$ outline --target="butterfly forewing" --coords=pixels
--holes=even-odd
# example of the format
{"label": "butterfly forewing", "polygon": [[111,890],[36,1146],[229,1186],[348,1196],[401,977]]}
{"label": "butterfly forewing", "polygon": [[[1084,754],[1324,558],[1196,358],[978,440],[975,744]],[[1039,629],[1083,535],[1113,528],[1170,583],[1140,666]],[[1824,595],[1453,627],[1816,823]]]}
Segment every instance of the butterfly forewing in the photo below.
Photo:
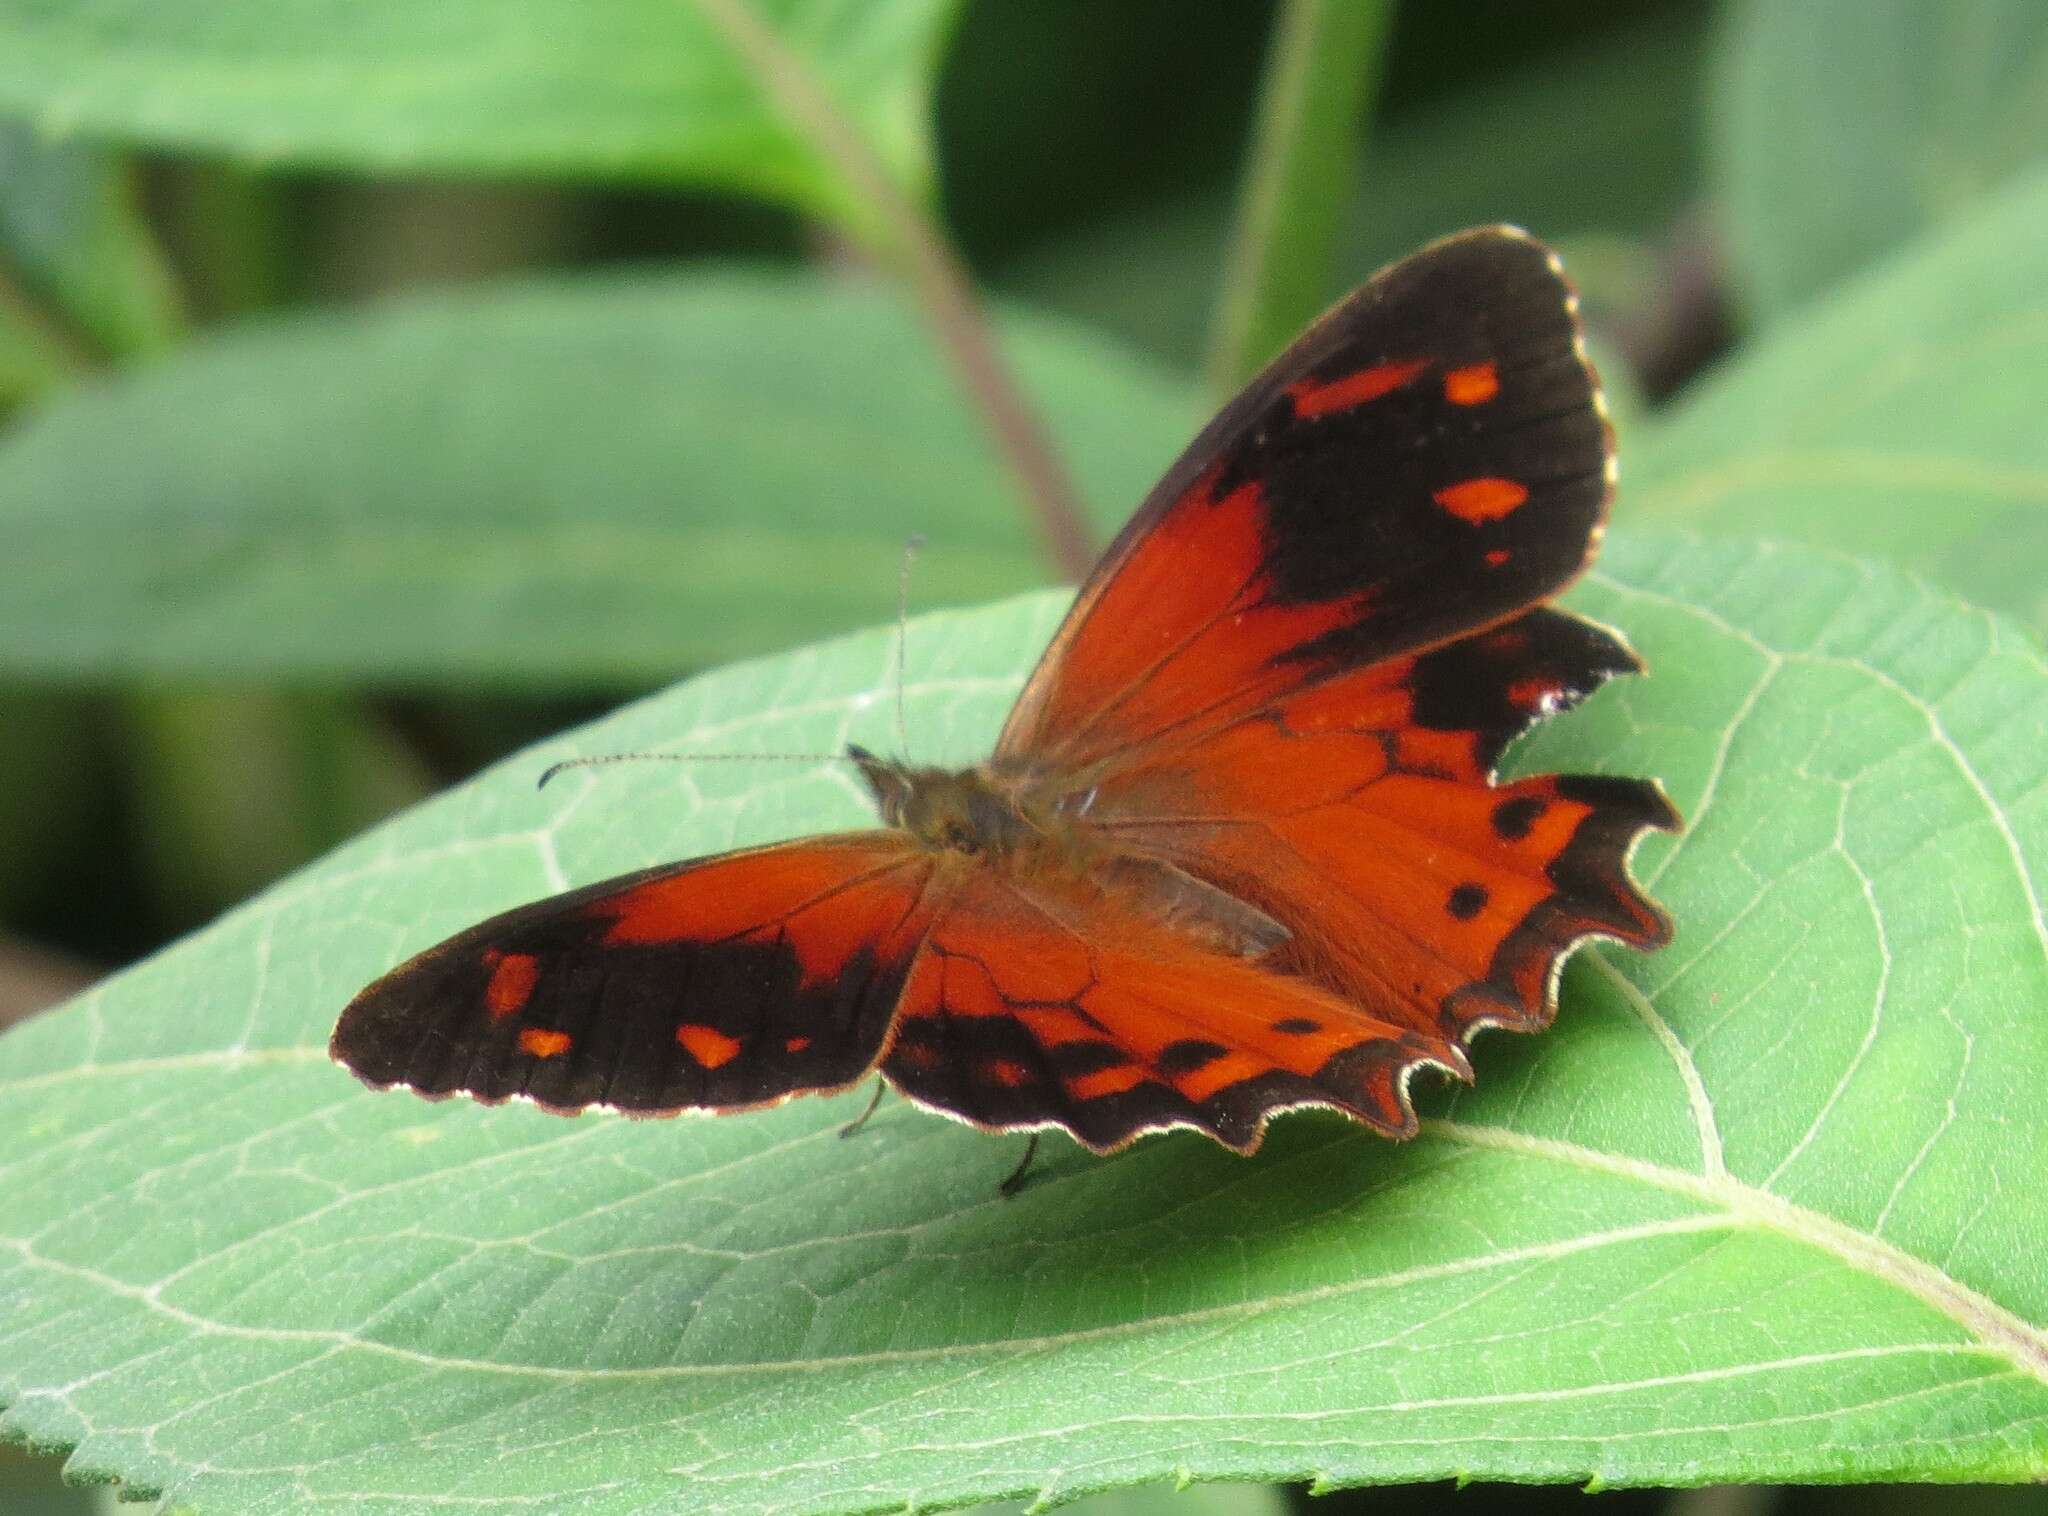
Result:
{"label": "butterfly forewing", "polygon": [[1557,593],[1587,562],[1609,498],[1611,441],[1592,371],[1584,360],[1572,293],[1549,250],[1521,234],[1498,228],[1449,238],[1380,274],[1324,317],[1207,427],[1154,491],[1091,576],[1005,727],[997,756],[1078,769],[1167,734],[1218,723],[1309,681],[1481,629]]}
{"label": "butterfly forewing", "polygon": [[805,1091],[836,1088],[858,1079],[878,1058],[928,918],[930,863],[895,833],[876,832],[757,849],[614,879],[492,918],[404,964],[361,993],[344,1012],[332,1038],[332,1055],[371,1084],[402,1084],[429,1096],[463,1092],[490,1102],[522,1095],[556,1111],[604,1106],[639,1114],[747,1108]]}

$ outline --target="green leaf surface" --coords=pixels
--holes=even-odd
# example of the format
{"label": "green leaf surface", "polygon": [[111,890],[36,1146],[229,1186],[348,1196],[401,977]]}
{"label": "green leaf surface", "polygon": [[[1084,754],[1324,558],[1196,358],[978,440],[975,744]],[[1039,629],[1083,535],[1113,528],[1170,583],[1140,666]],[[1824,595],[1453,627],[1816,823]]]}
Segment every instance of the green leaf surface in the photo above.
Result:
{"label": "green leaf surface", "polygon": [[[1089,1496],[1059,1508],[1070,1516],[1292,1516],[1296,1506],[1280,1487],[1222,1483],[1179,1486],[1166,1484],[1129,1487]],[[1000,1502],[972,1508],[968,1516],[1041,1516],[1029,1501]]]}
{"label": "green leaf surface", "polygon": [[1737,286],[1755,313],[1772,320],[1885,254],[1961,216],[2018,170],[2048,160],[2048,9],[2035,0],[1737,0],[1722,31],[1710,94],[1711,166]]}
{"label": "green leaf surface", "polygon": [[[718,270],[683,275],[523,285],[249,327],[37,413],[0,441],[0,521],[18,581],[0,601],[0,669],[39,677],[283,675],[343,680],[474,679],[530,684],[665,680],[684,670],[886,618],[894,604],[903,540],[926,533],[911,592],[920,605],[970,602],[1044,583],[1049,575],[1020,502],[915,313],[886,292],[815,276]],[[1186,388],[1063,323],[1018,312],[1001,323],[1008,355],[1045,412],[1106,537],[1200,422]]]}
{"label": "green leaf surface", "polygon": [[[271,0],[226,14],[209,0],[116,0],[96,5],[0,0],[0,104],[53,131],[79,131],[156,146],[218,152],[249,162],[381,172],[541,176],[731,187],[848,219],[856,214],[837,174],[787,128],[729,47],[688,0],[438,0],[361,0],[339,9],[321,0]],[[746,0],[825,85],[889,167],[920,187],[930,180],[929,95],[957,0]]]}
{"label": "green leaf surface", "polygon": [[107,152],[82,141],[60,144],[41,141],[25,124],[0,118],[0,288],[13,298],[0,300],[0,403],[44,389],[100,356],[149,352],[170,342],[182,325],[172,281],[139,210],[126,168]]}
{"label": "green leaf surface", "polygon": [[1656,518],[1731,534],[1764,533],[1885,557],[1937,577],[1969,598],[2048,630],[2048,365],[2048,173],[2025,179],[1941,235],[1787,319],[1684,399],[1669,417],[1631,437],[1624,458],[1624,509],[1632,519]]}
{"label": "green leaf surface", "polygon": [[[779,764],[586,770],[537,795],[531,780],[552,758],[630,748],[804,750],[890,742],[892,637],[878,631],[701,677],[525,755],[375,831],[171,950],[0,1041],[0,1370],[12,1436],[80,1444],[75,1463],[213,1512],[423,1516],[455,1489],[473,1512],[863,1512],[1190,1478],[1372,1482],[1463,1475],[1621,1484],[1917,1478],[2017,1481],[2048,1476],[2048,927],[2048,669],[2024,635],[1891,570],[1806,551],[1618,534],[1576,604],[1625,628],[1657,672],[1612,686],[1519,752],[1518,764],[1661,775],[1690,829],[1644,846],[1637,865],[1679,922],[1676,944],[1654,958],[1594,949],[1574,960],[1554,1032],[1479,1043],[1477,1092],[1437,1104],[1420,1140],[1395,1147],[1326,1112],[1286,1118],[1252,1161],[1182,1133],[1100,1161],[1061,1141],[1017,1200],[994,1192],[1019,1148],[891,1101],[855,1142],[834,1137],[860,1093],[721,1120],[637,1122],[366,1093],[322,1054],[341,1003],[396,960],[493,909],[658,859],[860,821],[864,808],[842,769]],[[911,623],[905,705],[917,755],[946,763],[982,753],[1064,602],[1052,594]]]}

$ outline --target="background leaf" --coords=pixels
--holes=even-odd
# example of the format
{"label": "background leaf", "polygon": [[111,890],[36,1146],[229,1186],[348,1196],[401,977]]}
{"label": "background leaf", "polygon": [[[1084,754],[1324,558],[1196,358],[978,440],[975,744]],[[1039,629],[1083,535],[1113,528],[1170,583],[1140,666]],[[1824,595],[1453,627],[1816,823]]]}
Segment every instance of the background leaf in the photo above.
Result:
{"label": "background leaf", "polygon": [[2014,612],[2042,630],[2048,621],[2048,430],[2039,419],[2048,411],[2048,174],[2020,182],[1938,237],[1789,318],[1681,401],[1672,414],[1624,441],[1624,510],[1630,519],[1661,518],[1730,534],[1761,533],[1880,555],[1934,575],[1978,603]]}
{"label": "background leaf", "polygon": [[[323,0],[276,0],[238,12],[230,27],[210,0],[129,0],[86,6],[0,0],[0,105],[49,128],[159,145],[203,149],[261,163],[418,173],[512,174],[718,185],[858,222],[862,214],[832,171],[776,117],[732,52],[687,0],[444,0],[426,7],[399,0],[357,0],[342,23]],[[928,96],[956,0],[747,0],[828,87],[891,169],[916,187],[929,183]]]}
{"label": "background leaf", "polygon": [[[45,409],[0,441],[0,519],[21,583],[0,604],[0,668],[39,675],[284,673],[345,680],[658,681],[693,666],[789,643],[890,614],[904,538],[929,534],[912,586],[919,604],[973,601],[1049,578],[1005,476],[913,316],[887,293],[814,275],[713,271],[513,286],[251,327]],[[1184,387],[1064,323],[1015,312],[1002,326],[1024,386],[1040,400],[1107,537],[1196,428],[1196,407]]]}
{"label": "background leaf", "polygon": [[2048,159],[2048,10],[2034,0],[1735,0],[1723,32],[1712,97],[1710,174],[1717,187],[1731,262],[1740,292],[1759,315],[1772,320],[1897,247],[1960,217],[2016,171]]}
{"label": "background leaf", "polygon": [[9,1516],[112,1516],[119,1509],[114,1490],[105,1487],[95,1488],[67,1487],[59,1482],[55,1466],[33,1462],[16,1449],[0,1447],[0,1500]]}
{"label": "background leaf", "polygon": [[[1061,1143],[1019,1200],[993,1193],[1017,1148],[892,1102],[858,1142],[833,1139],[859,1094],[720,1121],[641,1123],[369,1095],[325,1061],[320,1045],[347,994],[401,956],[495,907],[662,857],[857,821],[864,810],[842,770],[724,764],[575,775],[537,797],[530,779],[552,757],[630,747],[804,749],[889,740],[891,636],[877,632],[700,678],[515,761],[367,836],[180,946],[0,1041],[0,1358],[14,1435],[80,1443],[76,1464],[221,1509],[421,1513],[455,1484],[484,1513],[542,1499],[620,1516],[686,1491],[692,1511],[858,1511],[1175,1478],[1317,1478],[1328,1484],[1468,1475],[1615,1483],[1900,1478],[2019,1480],[2048,1476],[2048,1092],[2048,955],[2037,882],[2048,876],[2048,670],[2023,636],[1891,571],[1806,552],[1619,535],[1577,604],[1624,627],[1658,672],[1611,688],[1522,751],[1521,764],[1661,774],[1690,821],[1683,839],[1646,845],[1639,863],[1680,924],[1664,954],[1586,953],[1575,961],[1554,1033],[1480,1043],[1480,1090],[1443,1106],[1415,1144],[1388,1146],[1336,1117],[1290,1117],[1251,1162],[1188,1135],[1148,1141],[1106,1163]],[[958,762],[982,751],[1063,602],[1050,596],[912,623],[907,704],[919,757]]]}
{"label": "background leaf", "polygon": [[[1328,274],[1325,298],[1334,299],[1382,265],[1460,227],[1509,220],[1563,247],[1574,276],[1594,302],[1625,293],[1635,275],[1628,245],[1658,236],[1684,205],[1695,169],[1694,81],[1703,67],[1704,40],[1697,16],[1680,9],[1635,21],[1609,34],[1553,49],[1538,67],[1466,84],[1379,123],[1343,212],[1338,254]],[[1193,369],[1201,358],[1232,206],[1226,186],[1124,203],[1112,214],[1014,253],[991,269],[997,287],[1083,318],[1152,354]]]}

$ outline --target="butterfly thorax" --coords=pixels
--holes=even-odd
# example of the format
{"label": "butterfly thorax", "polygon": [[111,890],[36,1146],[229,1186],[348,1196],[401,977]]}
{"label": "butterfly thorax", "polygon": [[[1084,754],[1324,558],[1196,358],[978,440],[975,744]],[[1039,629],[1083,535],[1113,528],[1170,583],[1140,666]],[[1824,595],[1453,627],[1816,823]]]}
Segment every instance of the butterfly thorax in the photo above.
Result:
{"label": "butterfly thorax", "polygon": [[1065,856],[1078,865],[1078,843],[1054,806],[1025,786],[1000,779],[985,769],[952,770],[903,764],[877,756],[857,746],[848,749],[874,795],[884,822],[907,832],[929,849],[1002,861],[1017,860],[1026,855],[1039,862],[1046,853]]}
{"label": "butterfly thorax", "polygon": [[1084,821],[1095,793],[1047,784],[1028,770],[1009,773],[993,766],[959,771],[904,765],[851,746],[848,750],[872,790],[884,821],[911,834],[925,847],[960,864],[995,867],[1029,883],[1042,909],[1053,900],[1073,901],[1113,896],[1145,918],[1214,951],[1259,958],[1288,940],[1288,930],[1260,909],[1162,859],[1122,851],[1092,836]]}

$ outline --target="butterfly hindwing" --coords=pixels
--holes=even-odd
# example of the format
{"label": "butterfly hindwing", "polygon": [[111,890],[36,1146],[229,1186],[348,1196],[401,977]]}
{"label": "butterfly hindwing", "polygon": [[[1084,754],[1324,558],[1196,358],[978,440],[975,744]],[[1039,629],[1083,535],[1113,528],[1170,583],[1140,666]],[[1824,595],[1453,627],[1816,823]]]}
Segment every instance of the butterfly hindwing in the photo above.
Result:
{"label": "butterfly hindwing", "polygon": [[1129,896],[1086,877],[1037,877],[1017,882],[982,873],[965,881],[936,920],[904,989],[895,1039],[882,1068],[892,1084],[914,1101],[994,1130],[1059,1125],[1095,1151],[1115,1150],[1143,1132],[1186,1125],[1243,1152],[1255,1148],[1273,1111],[1305,1105],[1334,1106],[1394,1137],[1415,1127],[1404,1092],[1409,1070],[1426,1061],[1463,1073],[1464,1056],[1442,1038],[1383,1020],[1300,978],[1276,973],[1251,958],[1226,954],[1164,925]]}
{"label": "butterfly hindwing", "polygon": [[1554,967],[1584,938],[1600,935],[1647,949],[1668,940],[1670,924],[1630,881],[1626,860],[1642,831],[1677,825],[1659,789],[1642,780],[1544,774],[1496,786],[1492,770],[1507,743],[1537,719],[1575,704],[1610,676],[1636,668],[1634,656],[1607,631],[1559,611],[1539,609],[1471,638],[1372,666],[1297,694],[1193,746],[1144,754],[1099,790],[1091,820],[1113,844],[1166,858],[1269,913],[1291,931],[1279,957],[1286,967],[1401,1025],[1460,1042],[1482,1023],[1534,1031],[1550,1021]]}
{"label": "butterfly hindwing", "polygon": [[896,833],[872,832],[760,848],[610,880],[495,917],[409,961],[363,991],[345,1011],[332,1038],[332,1055],[374,1086],[403,1085],[427,1096],[463,1092],[489,1102],[522,1095],[557,1111],[603,1106],[638,1114],[751,1107],[807,1091],[839,1088],[858,1079],[881,1053],[903,980],[926,927],[925,889],[931,865]]}

